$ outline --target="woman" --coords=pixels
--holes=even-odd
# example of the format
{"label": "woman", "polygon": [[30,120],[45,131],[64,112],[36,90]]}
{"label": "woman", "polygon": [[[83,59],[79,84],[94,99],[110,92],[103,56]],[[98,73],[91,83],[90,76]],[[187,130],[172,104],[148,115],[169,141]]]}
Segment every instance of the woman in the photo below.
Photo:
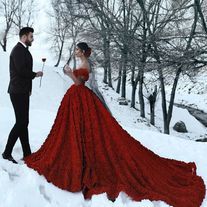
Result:
{"label": "woman", "polygon": [[205,195],[205,186],[202,178],[196,175],[196,167],[194,163],[186,163],[179,161],[163,158],[157,155],[142,145],[132,137],[121,127],[104,106],[100,100],[91,90],[84,85],[89,77],[89,68],[88,57],[90,56],[91,50],[86,43],[78,43],[75,54],[81,59],[81,64],[79,68],[73,72],[68,65],[64,68],[65,73],[75,82],[68,90],[62,100],[53,126],[46,140],[39,150],[31,155],[25,158],[26,164],[44,176],[47,180],[60,188],[73,192],[82,191],[86,199],[95,194],[106,192],[109,198],[113,201],[117,196],[121,190],[137,201],[144,199],[157,200],[161,200],[175,207],[199,207]]}

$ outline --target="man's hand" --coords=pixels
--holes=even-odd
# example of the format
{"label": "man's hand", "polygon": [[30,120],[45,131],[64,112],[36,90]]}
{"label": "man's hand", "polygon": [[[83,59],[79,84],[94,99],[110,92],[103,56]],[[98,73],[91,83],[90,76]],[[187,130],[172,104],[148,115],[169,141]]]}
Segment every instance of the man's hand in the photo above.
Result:
{"label": "man's hand", "polygon": [[43,72],[42,71],[38,71],[37,73],[36,71],[36,77],[42,77],[43,76]]}

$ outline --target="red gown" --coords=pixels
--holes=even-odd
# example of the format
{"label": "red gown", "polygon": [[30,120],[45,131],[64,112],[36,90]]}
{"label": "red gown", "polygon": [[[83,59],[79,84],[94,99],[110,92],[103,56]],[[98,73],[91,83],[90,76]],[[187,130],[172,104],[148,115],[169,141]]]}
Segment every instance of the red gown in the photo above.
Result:
{"label": "red gown", "polygon": [[[175,207],[199,207],[204,199],[205,193],[205,186],[201,177],[196,175],[196,167],[194,163],[188,163],[160,157],[142,145],[125,131],[111,115],[92,91],[83,84],[81,85],[72,85],[65,94],[62,100],[55,120],[51,130],[47,138],[39,150],[31,155],[25,158],[25,163],[31,168],[35,169],[39,174],[44,175],[47,180],[60,188],[73,192],[82,191],[86,199],[95,194],[106,192],[110,198],[115,199],[122,190],[134,200],[139,201],[143,199],[155,200],[161,200]],[[88,70],[83,68],[74,71],[75,77],[82,76],[87,82],[88,76]]]}

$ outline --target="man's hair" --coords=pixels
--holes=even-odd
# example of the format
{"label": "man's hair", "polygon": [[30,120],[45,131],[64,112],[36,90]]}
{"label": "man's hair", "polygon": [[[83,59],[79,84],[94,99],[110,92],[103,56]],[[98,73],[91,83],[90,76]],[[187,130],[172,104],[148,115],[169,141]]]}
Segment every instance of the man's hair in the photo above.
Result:
{"label": "man's hair", "polygon": [[20,30],[19,35],[20,39],[23,35],[28,35],[31,31],[33,34],[34,30],[34,29],[30,27],[24,27]]}

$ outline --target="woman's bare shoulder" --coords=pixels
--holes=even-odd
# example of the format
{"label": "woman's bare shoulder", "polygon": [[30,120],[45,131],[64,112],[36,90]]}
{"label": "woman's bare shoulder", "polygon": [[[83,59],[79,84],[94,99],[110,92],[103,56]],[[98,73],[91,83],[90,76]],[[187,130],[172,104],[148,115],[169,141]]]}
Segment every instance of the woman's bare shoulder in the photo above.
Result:
{"label": "woman's bare shoulder", "polygon": [[78,68],[81,68],[79,69],[83,68],[88,70],[89,71],[90,71],[90,67],[89,63],[85,63],[81,64]]}

